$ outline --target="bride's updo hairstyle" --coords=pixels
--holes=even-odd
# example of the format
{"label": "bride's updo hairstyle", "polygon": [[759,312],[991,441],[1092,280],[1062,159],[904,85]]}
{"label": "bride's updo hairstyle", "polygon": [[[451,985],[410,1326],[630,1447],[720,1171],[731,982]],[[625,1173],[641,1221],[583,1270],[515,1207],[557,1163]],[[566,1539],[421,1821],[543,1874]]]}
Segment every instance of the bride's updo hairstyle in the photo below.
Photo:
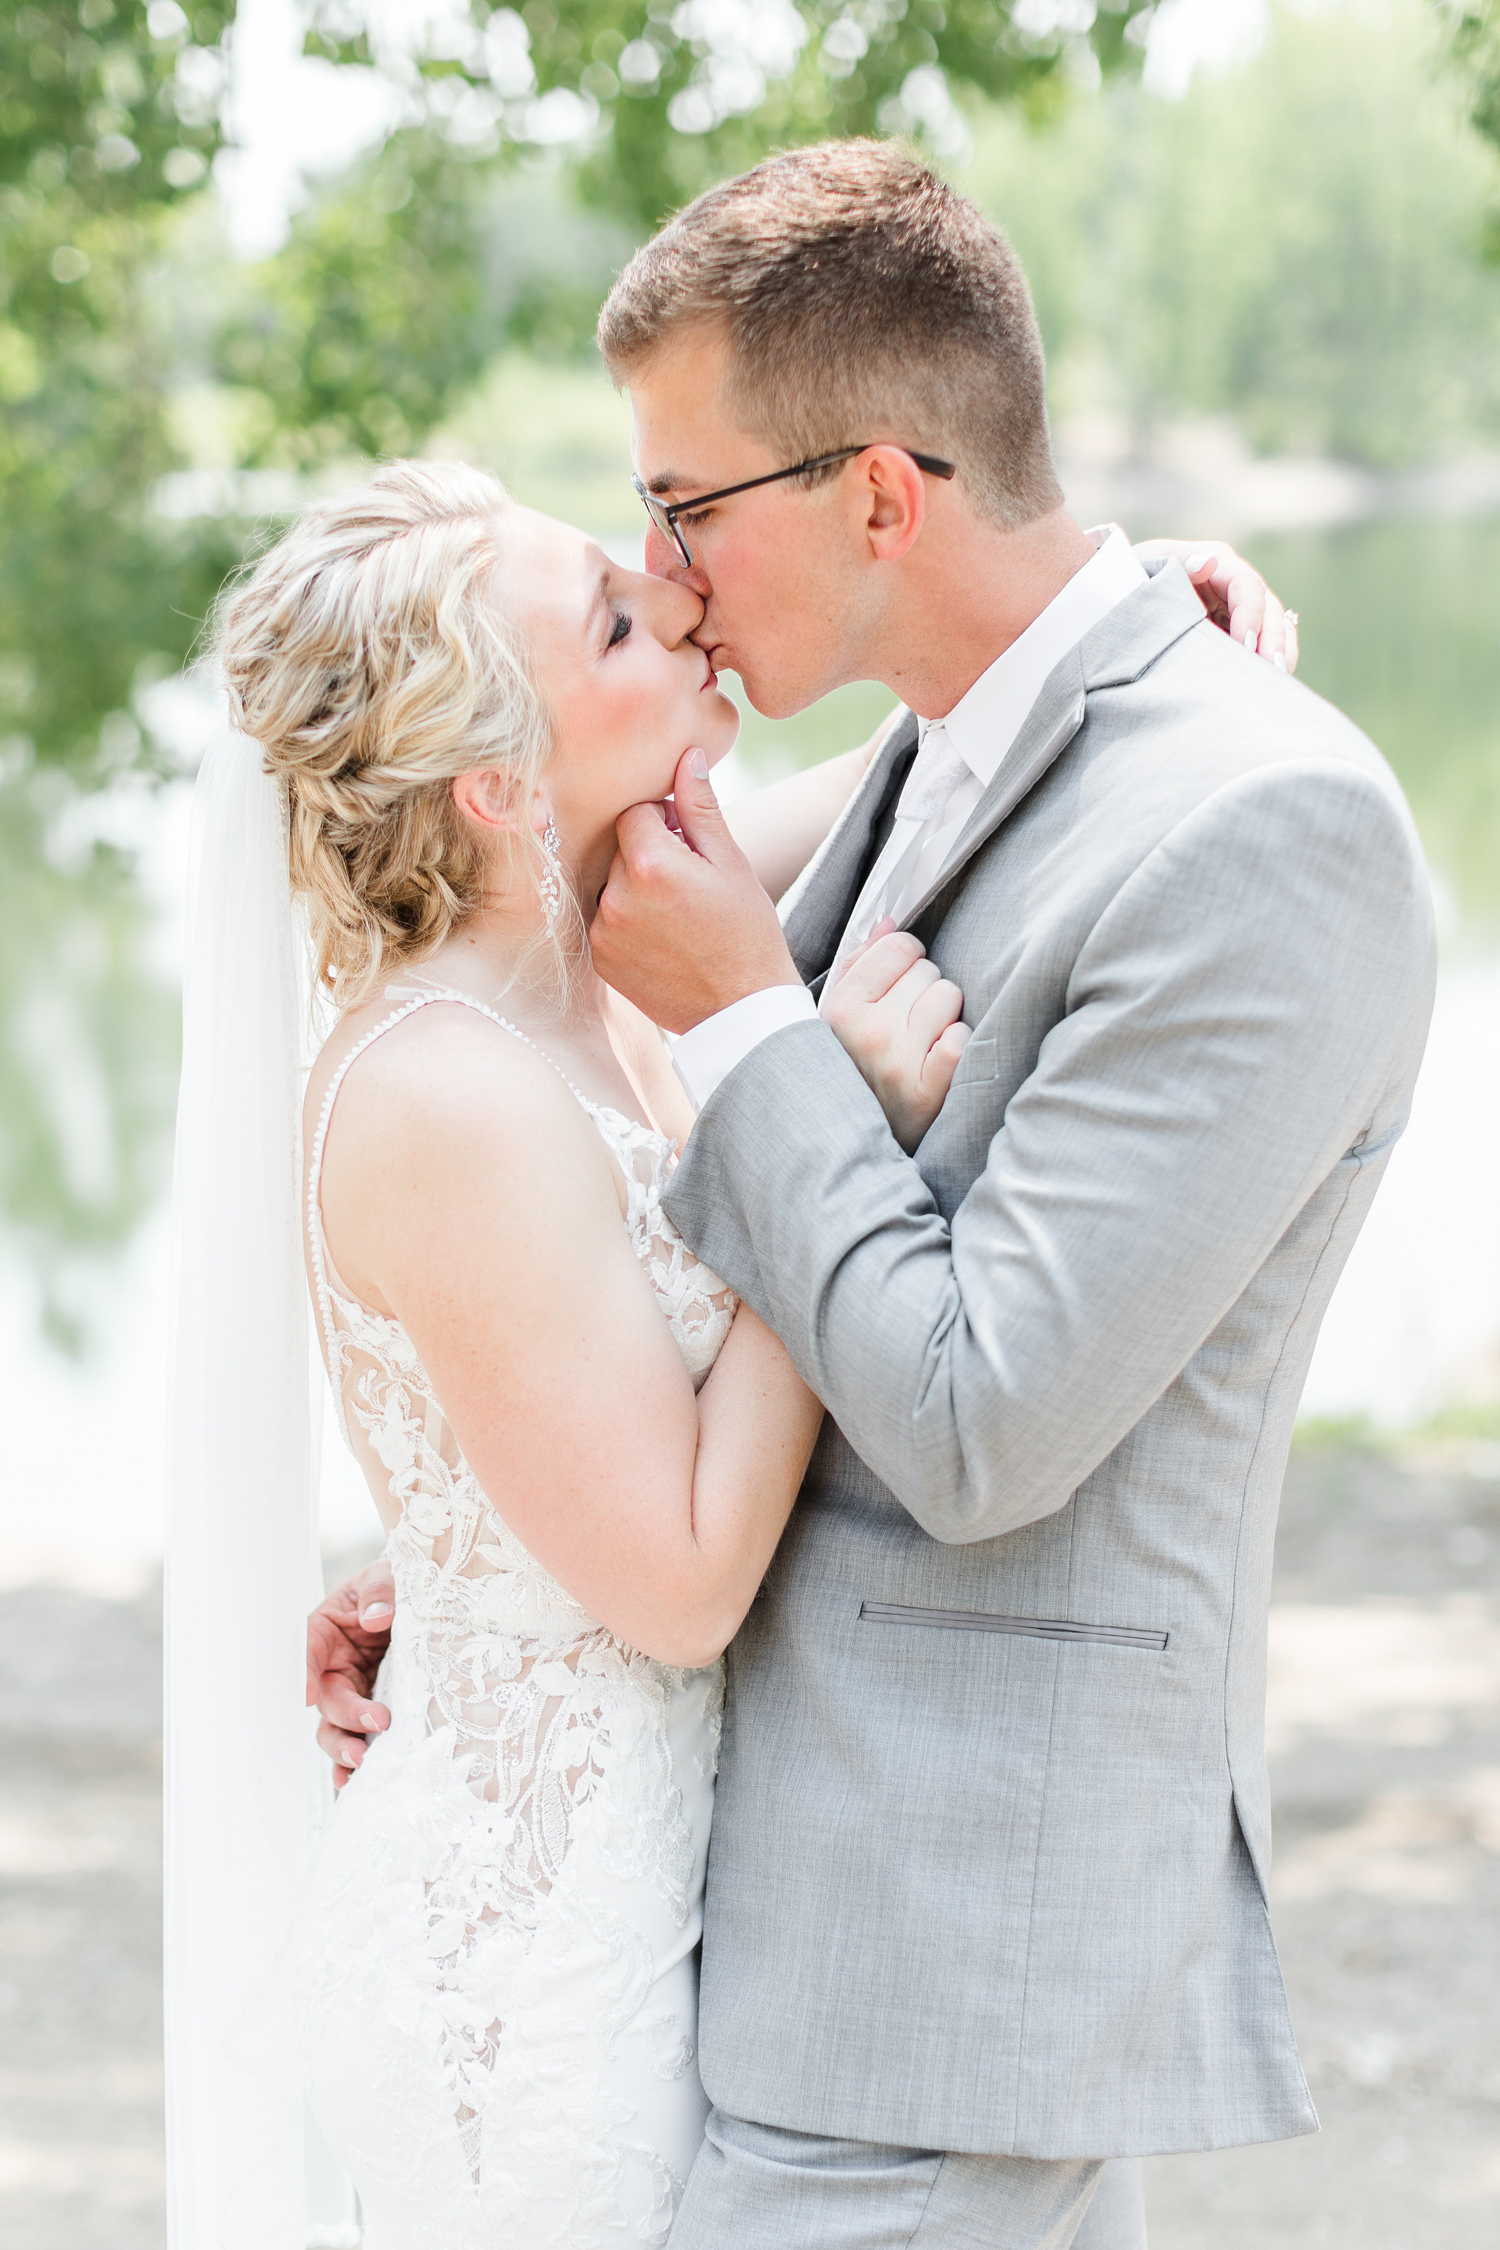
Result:
{"label": "bride's updo hairstyle", "polygon": [[339,1009],[357,1005],[393,972],[428,957],[481,901],[494,872],[485,838],[451,801],[452,779],[475,768],[497,768],[512,778],[521,819],[500,833],[510,852],[509,877],[536,890],[539,944],[550,944],[557,979],[565,982],[582,925],[570,900],[550,931],[539,889],[546,864],[526,812],[553,743],[547,714],[489,584],[499,551],[505,489],[488,473],[460,464],[401,461],[385,465],[362,490],[312,505],[220,602],[213,638],[235,722],[257,745],[288,796],[290,881],[309,909],[319,986]]}

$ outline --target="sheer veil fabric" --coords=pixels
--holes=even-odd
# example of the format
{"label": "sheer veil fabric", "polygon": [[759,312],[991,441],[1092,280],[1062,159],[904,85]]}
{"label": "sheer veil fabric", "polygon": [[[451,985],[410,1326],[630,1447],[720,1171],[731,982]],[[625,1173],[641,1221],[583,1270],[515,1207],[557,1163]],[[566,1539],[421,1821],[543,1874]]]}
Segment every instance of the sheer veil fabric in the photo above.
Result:
{"label": "sheer veil fabric", "polygon": [[206,755],[196,784],[186,922],[183,1061],[174,1175],[166,1561],[166,2014],[170,2250],[288,2250],[357,2240],[347,2188],[312,2171],[311,2205],[306,2181],[295,1937],[311,1847],[331,1794],[303,1701],[305,1612],[321,1591],[316,1532],[316,1444],[322,1388],[315,1388],[300,1229],[303,1049],[312,1032],[309,952],[289,894],[284,798],[254,743],[225,726]]}

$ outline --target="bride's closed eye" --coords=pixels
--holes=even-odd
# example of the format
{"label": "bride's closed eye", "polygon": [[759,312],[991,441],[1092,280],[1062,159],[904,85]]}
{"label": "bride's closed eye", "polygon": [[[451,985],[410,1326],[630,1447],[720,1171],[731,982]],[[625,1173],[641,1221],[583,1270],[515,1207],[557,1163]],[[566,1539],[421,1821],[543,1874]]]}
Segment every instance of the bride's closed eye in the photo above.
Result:
{"label": "bride's closed eye", "polygon": [[628,636],[632,628],[632,621],[628,613],[619,611],[615,613],[607,644],[607,648],[612,648],[622,643]]}

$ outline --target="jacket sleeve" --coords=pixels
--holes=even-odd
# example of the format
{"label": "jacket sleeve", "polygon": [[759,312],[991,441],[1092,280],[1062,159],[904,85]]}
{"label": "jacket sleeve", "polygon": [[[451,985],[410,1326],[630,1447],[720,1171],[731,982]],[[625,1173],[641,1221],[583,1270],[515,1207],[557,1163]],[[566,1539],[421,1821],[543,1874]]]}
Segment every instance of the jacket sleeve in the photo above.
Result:
{"label": "jacket sleeve", "polygon": [[1387,1139],[1400,1129],[1432,998],[1432,942],[1426,878],[1404,806],[1371,773],[1315,760],[1244,776],[1202,804],[1160,843],[1111,900],[1076,955],[1062,1018],[1048,1034],[950,1228],[835,1035],[822,1022],[779,1030],[732,1071],[695,1124],[667,1201],[687,1242],[768,1320],[854,1447],[931,1537],[956,1544],[998,1536],[1057,1510],[1148,1410],[1226,1314],[1305,1202],[1397,1089]]}

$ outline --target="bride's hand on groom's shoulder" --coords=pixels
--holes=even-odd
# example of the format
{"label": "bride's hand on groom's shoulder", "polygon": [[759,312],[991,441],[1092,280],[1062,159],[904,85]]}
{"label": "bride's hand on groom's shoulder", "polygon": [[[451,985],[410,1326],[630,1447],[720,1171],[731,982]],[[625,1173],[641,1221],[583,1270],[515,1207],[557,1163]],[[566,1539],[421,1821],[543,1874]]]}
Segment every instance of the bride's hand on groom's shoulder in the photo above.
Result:
{"label": "bride's hand on groom's shoulder", "polygon": [[882,1105],[895,1138],[909,1155],[913,1153],[941,1109],[971,1031],[960,1019],[962,993],[932,964],[918,940],[883,919],[863,947],[851,955],[820,1004],[820,1014],[839,1039]]}
{"label": "bride's hand on groom's shoulder", "polygon": [[1242,646],[1289,674],[1296,672],[1299,650],[1296,612],[1287,610],[1259,571],[1225,541],[1157,539],[1138,544],[1135,552],[1142,557],[1168,556],[1181,562],[1211,621]]}
{"label": "bride's hand on groom's shoulder", "polygon": [[385,1707],[370,1700],[380,1664],[389,1643],[394,1601],[394,1586],[389,1563],[379,1559],[336,1587],[308,1617],[306,1703],[320,1710],[319,1745],[335,1764],[335,1787],[341,1787],[364,1757],[368,1735],[386,1730],[391,1718]]}

